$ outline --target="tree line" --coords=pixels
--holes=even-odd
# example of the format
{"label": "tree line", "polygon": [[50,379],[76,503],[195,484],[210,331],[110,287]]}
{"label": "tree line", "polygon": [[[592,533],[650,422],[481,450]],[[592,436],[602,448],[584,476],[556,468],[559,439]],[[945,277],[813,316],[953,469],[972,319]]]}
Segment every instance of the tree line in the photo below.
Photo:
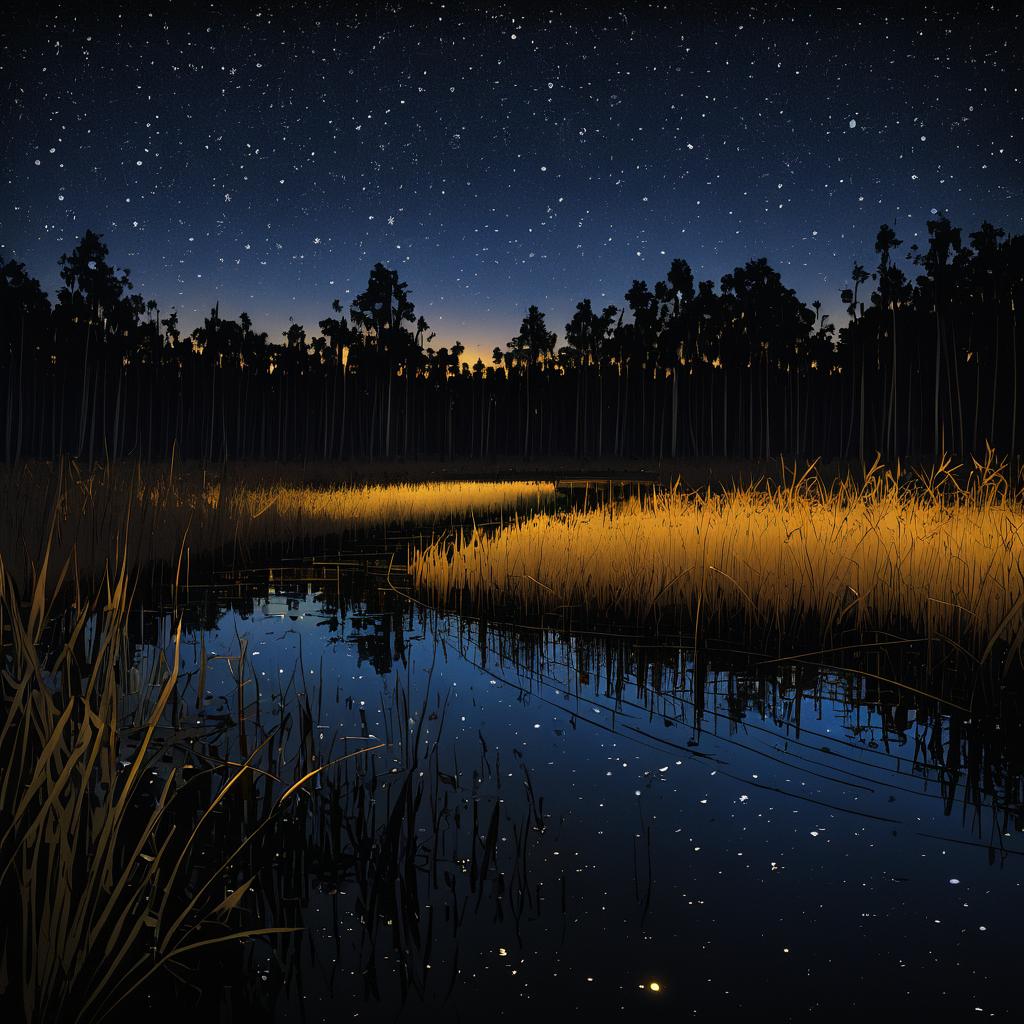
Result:
{"label": "tree line", "polygon": [[165,459],[173,452],[196,459],[323,459],[540,457],[607,458],[762,457],[927,458],[942,452],[980,453],[987,444],[1013,458],[1024,443],[1024,362],[1018,342],[1024,297],[1024,239],[986,223],[966,237],[943,216],[928,222],[928,242],[905,248],[892,227],[883,224],[876,238],[874,271],[856,262],[841,298],[850,318],[838,331],[818,301],[807,306],[762,257],[714,280],[696,281],[686,260],[674,259],[661,282],[633,281],[621,304],[596,309],[588,298],[580,301],[560,340],[538,307],[530,306],[515,337],[493,352],[491,365],[463,361],[463,345],[439,346],[396,271],[376,263],[362,292],[346,307],[337,299],[314,335],[293,322],[277,342],[256,331],[247,313],[228,320],[216,306],[191,334],[182,333],[176,311],[166,314],[134,291],[128,270],[114,268],[101,236],[89,230],[60,262],[61,287],[53,304],[20,262],[0,264],[0,423],[3,459],[75,457]]}

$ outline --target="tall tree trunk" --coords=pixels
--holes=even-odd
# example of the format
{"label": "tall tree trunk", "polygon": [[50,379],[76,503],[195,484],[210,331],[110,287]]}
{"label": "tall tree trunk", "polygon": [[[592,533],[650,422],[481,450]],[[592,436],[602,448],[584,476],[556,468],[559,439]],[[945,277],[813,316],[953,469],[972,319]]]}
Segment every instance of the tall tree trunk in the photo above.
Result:
{"label": "tall tree trunk", "polygon": [[940,389],[941,363],[941,335],[940,318],[938,304],[936,299],[935,318],[936,337],[935,358],[934,404],[934,429],[933,454],[938,456],[940,447],[940,431],[939,427],[940,411],[939,397]]}
{"label": "tall tree trunk", "polygon": [[1000,332],[1000,319],[997,308],[995,319],[995,336],[994,359],[992,383],[990,433],[988,440],[994,447],[997,443],[996,434],[996,416],[998,407],[999,383]]}
{"label": "tall tree trunk", "polygon": [[1011,459],[1016,458],[1016,443],[1018,400],[1019,379],[1017,335],[1017,326],[1014,301],[1011,296],[1011,335],[1013,359],[1013,393],[1011,419],[1010,446]]}
{"label": "tall tree trunk", "polygon": [[531,414],[530,399],[530,365],[528,361],[526,369],[525,398],[525,421],[524,432],[523,455],[524,459],[529,457],[530,431]]}
{"label": "tall tree trunk", "polygon": [[866,364],[865,355],[862,341],[861,356],[860,385],[859,435],[859,459],[863,468],[865,461],[865,380]]}
{"label": "tall tree trunk", "polygon": [[671,426],[671,441],[670,450],[672,459],[675,460],[677,455],[678,413],[678,367],[672,367],[672,403]]}

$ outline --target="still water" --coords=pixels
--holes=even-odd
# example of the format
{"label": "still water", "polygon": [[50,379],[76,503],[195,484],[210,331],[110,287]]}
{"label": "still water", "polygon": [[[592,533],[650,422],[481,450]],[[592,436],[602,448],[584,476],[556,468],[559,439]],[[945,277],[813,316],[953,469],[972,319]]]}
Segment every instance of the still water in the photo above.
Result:
{"label": "still water", "polygon": [[[720,1020],[767,1011],[780,1021],[919,1012],[944,1020],[1009,1015],[1014,1004],[1022,904],[1021,718],[1012,702],[989,715],[968,711],[969,695],[947,704],[834,668],[778,662],[727,651],[695,652],[678,641],[544,629],[540,623],[500,624],[429,610],[404,593],[381,549],[222,574],[178,597],[186,621],[185,669],[208,663],[195,724],[223,723],[226,751],[239,716],[265,729],[297,706],[310,721],[305,741],[323,762],[377,741],[375,806],[400,808],[393,820],[416,837],[417,852],[368,904],[367,864],[354,864],[343,826],[322,824],[307,836],[300,868],[285,898],[303,936],[278,947],[257,946],[247,962],[245,1009],[281,1021],[384,1020],[443,1012],[445,1019],[570,1015]],[[170,614],[153,612],[141,616],[140,666],[170,645]],[[238,985],[220,995],[222,1020],[240,1014]],[[250,681],[239,705],[237,653],[244,644]],[[387,793],[388,775],[412,781],[418,804],[408,795]]]}

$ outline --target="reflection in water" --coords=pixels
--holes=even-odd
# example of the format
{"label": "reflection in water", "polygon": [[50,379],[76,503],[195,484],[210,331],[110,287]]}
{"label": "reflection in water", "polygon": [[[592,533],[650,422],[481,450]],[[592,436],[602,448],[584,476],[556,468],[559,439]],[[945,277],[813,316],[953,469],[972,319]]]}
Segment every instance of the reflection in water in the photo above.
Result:
{"label": "reflection in water", "polygon": [[[820,1012],[951,1006],[959,1013],[1009,1010],[1011,996],[1002,989],[1017,942],[1013,897],[1021,891],[1021,714],[1012,692],[973,710],[971,691],[927,698],[927,662],[906,651],[831,653],[829,667],[641,638],[492,623],[427,609],[391,586],[386,552],[370,551],[346,561],[293,563],[260,572],[224,575],[178,596],[192,652],[186,669],[202,725],[218,726],[215,755],[232,756],[247,733],[239,724],[294,714],[309,763],[323,763],[372,738],[389,744],[384,753],[348,762],[318,790],[319,810],[278,839],[293,855],[269,916],[303,924],[306,932],[236,966],[250,981],[221,998],[237,1013],[259,1011],[283,1020],[321,1020],[359,1004],[362,1017],[390,1019],[402,1006],[509,1014],[557,1010],[731,1014],[776,1005],[796,1020]],[[170,612],[140,616],[140,670],[169,643]],[[236,652],[243,646],[257,687],[240,701]],[[355,819],[332,813],[347,790],[359,792]]]}

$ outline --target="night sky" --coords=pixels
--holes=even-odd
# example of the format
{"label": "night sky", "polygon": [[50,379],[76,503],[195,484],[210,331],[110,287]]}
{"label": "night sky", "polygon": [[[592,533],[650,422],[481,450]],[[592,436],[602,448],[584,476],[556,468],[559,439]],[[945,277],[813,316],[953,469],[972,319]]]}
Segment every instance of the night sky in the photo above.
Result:
{"label": "night sky", "polygon": [[687,258],[699,278],[718,278],[746,259],[765,255],[807,303],[817,298],[835,314],[854,258],[874,266],[874,233],[887,220],[905,242],[922,241],[928,219],[939,209],[970,231],[984,218],[1019,233],[1024,216],[1022,18],[1018,4],[859,4],[780,8],[775,4],[653,6],[621,5],[308,4],[106,5],[101,14],[79,5],[25,4],[0,35],[0,255],[24,261],[54,297],[58,259],[88,227],[102,233],[116,265],[130,267],[137,289],[165,312],[175,305],[187,330],[218,300],[222,316],[246,311],[276,339],[294,317],[312,334],[336,297],[349,304],[376,260],[398,268],[441,344],[460,338],[474,354],[509,340],[530,302],[540,305],[559,334],[580,297],[619,304],[632,279],[660,280],[674,256]]}

